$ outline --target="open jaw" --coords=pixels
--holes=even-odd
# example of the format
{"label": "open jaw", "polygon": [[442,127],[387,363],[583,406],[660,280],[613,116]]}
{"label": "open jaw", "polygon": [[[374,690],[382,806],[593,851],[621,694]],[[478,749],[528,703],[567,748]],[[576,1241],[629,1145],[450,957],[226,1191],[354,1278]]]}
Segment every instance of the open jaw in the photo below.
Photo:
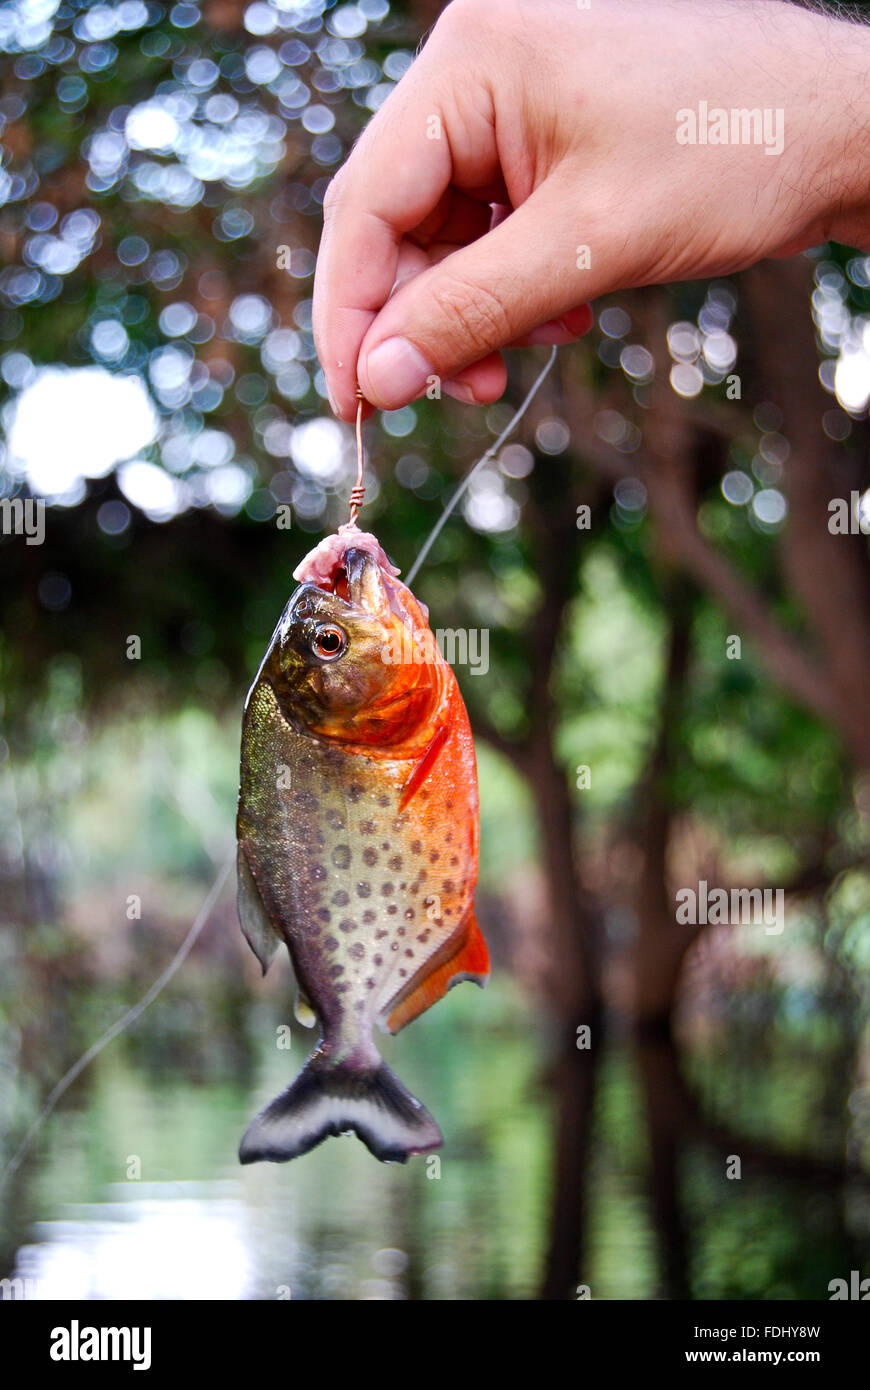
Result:
{"label": "open jaw", "polygon": [[[369,613],[385,615],[388,610],[403,623],[413,628],[428,623],[428,608],[413,596],[397,578],[401,571],[389,559],[375,536],[348,524],[323,540],[307,554],[294,571],[293,577],[301,583],[310,584],[348,603],[354,603]],[[348,563],[351,552],[368,558],[371,563],[360,566],[352,561],[353,577],[349,582]]]}
{"label": "open jaw", "polygon": [[294,571],[293,578],[300,582],[313,584],[325,591],[347,599],[347,586],[346,557],[349,550],[359,550],[371,555],[385,574],[394,577],[401,572],[391,563],[374,535],[359,530],[354,526],[346,526],[323,540],[307,554]]}

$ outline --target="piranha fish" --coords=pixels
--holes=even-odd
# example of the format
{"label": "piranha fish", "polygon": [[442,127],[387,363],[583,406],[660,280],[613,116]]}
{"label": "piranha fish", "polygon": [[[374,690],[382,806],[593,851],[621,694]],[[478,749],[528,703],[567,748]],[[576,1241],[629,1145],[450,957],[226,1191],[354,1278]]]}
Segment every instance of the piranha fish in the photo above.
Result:
{"label": "piranha fish", "polygon": [[265,973],[281,939],[287,944],[298,982],[297,1018],[321,1029],[320,1043],[290,1086],[251,1122],[240,1144],[240,1162],[287,1161],[312,1149],[328,1136],[354,1131],[377,1159],[400,1162],[439,1147],[443,1136],[431,1116],[381,1060],[373,1038],[373,1027],[395,1034],[463,979],[486,984],[489,957],[472,908],[478,861],[479,819],[475,756],[467,714],[454,674],[429,637],[428,612],[403,585],[374,536],[348,525],[316,547],[293,574],[300,583],[284,610],[245,705],[238,818],[238,907],[242,928]]}

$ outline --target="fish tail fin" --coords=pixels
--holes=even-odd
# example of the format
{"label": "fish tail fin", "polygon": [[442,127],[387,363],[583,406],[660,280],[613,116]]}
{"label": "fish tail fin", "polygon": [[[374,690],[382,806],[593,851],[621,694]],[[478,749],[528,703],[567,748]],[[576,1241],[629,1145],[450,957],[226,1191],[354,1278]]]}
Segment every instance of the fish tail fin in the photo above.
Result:
{"label": "fish tail fin", "polygon": [[405,1162],[409,1156],[428,1152],[442,1145],[442,1135],[431,1116],[378,1057],[374,1066],[362,1070],[347,1063],[330,1064],[317,1052],[308,1061],[292,1084],[252,1121],[241,1140],[239,1156],[242,1165],[259,1161],[284,1162],[310,1151],[328,1137],[354,1131],[374,1156],[385,1162]]}

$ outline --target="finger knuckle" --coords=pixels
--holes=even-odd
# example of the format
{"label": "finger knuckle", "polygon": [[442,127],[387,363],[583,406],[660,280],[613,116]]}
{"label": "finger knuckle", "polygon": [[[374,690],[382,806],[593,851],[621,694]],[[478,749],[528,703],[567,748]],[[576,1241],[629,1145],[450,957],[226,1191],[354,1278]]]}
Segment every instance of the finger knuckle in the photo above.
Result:
{"label": "finger knuckle", "polygon": [[498,293],[481,285],[453,278],[438,288],[437,299],[448,327],[449,335],[464,352],[467,347],[477,350],[479,355],[509,341],[512,335],[509,313]]}
{"label": "finger knuckle", "polygon": [[504,21],[504,6],[497,0],[452,0],[440,16],[437,28],[443,33],[458,33],[466,38],[469,30],[479,35],[482,26],[496,10],[500,10],[499,23]]}

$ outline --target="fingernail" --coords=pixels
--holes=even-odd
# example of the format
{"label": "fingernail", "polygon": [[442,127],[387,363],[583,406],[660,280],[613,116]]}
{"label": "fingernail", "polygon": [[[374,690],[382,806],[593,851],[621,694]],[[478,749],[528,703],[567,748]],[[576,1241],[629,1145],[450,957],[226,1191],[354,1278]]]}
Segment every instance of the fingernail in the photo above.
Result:
{"label": "fingernail", "polygon": [[380,344],[369,353],[365,363],[364,374],[366,379],[363,385],[366,397],[387,409],[397,408],[416,398],[426,387],[428,378],[434,374],[431,366],[416,347],[404,338],[392,337]]}
{"label": "fingernail", "polygon": [[594,317],[591,307],[588,303],[568,311],[563,317],[561,321],[569,333],[575,338],[583,335],[590,330],[594,321]]}
{"label": "fingernail", "polygon": [[478,404],[471,386],[464,382],[453,379],[442,382],[442,389],[443,393],[464,403],[471,404]]}

